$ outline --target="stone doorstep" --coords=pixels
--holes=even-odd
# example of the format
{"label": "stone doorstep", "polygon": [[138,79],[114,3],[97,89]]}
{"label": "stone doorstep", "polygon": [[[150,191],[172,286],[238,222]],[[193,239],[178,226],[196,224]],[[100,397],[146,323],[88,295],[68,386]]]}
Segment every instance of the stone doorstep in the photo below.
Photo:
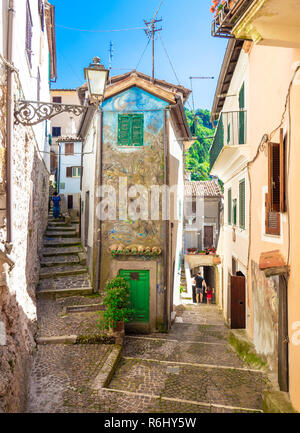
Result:
{"label": "stone doorstep", "polygon": [[[70,240],[73,238],[58,238],[56,239],[44,239],[44,241],[46,241],[46,243],[44,242],[43,246],[46,248],[50,248],[53,247],[55,248],[72,246],[73,245],[77,245],[81,244],[81,242],[80,238],[74,238],[74,240],[70,242],[65,241],[68,239]],[[51,243],[47,243],[47,240],[48,241],[52,241]]]}
{"label": "stone doorstep", "polygon": [[107,358],[95,379],[91,387],[94,390],[99,390],[108,386],[120,361],[122,356],[122,345],[116,344],[112,351]]}
{"label": "stone doorstep", "polygon": [[38,337],[36,340],[37,344],[45,345],[52,344],[75,344],[77,339],[77,335],[63,335],[65,336],[60,336],[42,337]]}
{"label": "stone doorstep", "polygon": [[63,315],[65,315],[71,313],[91,312],[99,311],[103,311],[106,309],[104,305],[100,304],[90,304],[86,305],[77,305],[67,306],[63,307],[62,314]]}

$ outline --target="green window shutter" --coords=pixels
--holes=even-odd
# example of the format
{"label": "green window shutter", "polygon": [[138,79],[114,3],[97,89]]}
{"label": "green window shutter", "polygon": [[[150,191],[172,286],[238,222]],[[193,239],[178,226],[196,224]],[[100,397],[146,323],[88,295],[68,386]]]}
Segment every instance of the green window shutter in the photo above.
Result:
{"label": "green window shutter", "polygon": [[233,202],[233,225],[235,225],[236,227],[237,221],[237,199],[234,199]]}
{"label": "green window shutter", "polygon": [[245,144],[245,110],[244,112],[245,106],[245,89],[244,82],[239,93],[239,140],[239,144]]}
{"label": "green window shutter", "polygon": [[240,181],[239,186],[239,226],[241,229],[245,229],[245,179],[244,179]]}
{"label": "green window shutter", "polygon": [[131,121],[130,115],[126,115],[120,114],[118,116],[118,145],[130,146],[130,137],[131,125],[130,119]]}
{"label": "green window shutter", "polygon": [[228,190],[228,201],[227,205],[228,211],[228,225],[231,225],[232,219],[232,192],[231,188],[229,189]]}
{"label": "green window shutter", "polygon": [[229,144],[231,139],[230,134],[231,136],[231,127],[230,122],[228,122],[227,129],[227,144]]}
{"label": "green window shutter", "polygon": [[143,129],[144,123],[144,118],[143,114],[135,114],[137,115],[132,115],[131,121],[132,126],[131,135],[131,145],[136,146],[141,146],[143,145],[144,137],[144,127]]}

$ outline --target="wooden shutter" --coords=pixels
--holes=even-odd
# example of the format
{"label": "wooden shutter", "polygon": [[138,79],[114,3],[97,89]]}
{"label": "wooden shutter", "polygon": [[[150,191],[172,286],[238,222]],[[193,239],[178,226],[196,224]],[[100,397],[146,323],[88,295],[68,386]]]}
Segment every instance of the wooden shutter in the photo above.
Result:
{"label": "wooden shutter", "polygon": [[228,225],[231,225],[232,219],[232,192],[231,188],[229,189],[228,190],[228,201],[227,205],[228,211]]}
{"label": "wooden shutter", "polygon": [[245,110],[244,112],[245,104],[245,89],[244,82],[239,93],[239,140],[239,144],[245,144]]}
{"label": "wooden shutter", "polygon": [[272,212],[280,212],[280,147],[279,143],[273,143],[269,142],[268,149],[268,188],[269,210]]}
{"label": "wooden shutter", "polygon": [[285,211],[286,213],[286,142],[284,138],[283,131],[282,127],[280,130],[280,212],[284,213]]}
{"label": "wooden shutter", "polygon": [[66,177],[72,177],[72,167],[66,167]]}
{"label": "wooden shutter", "polygon": [[131,130],[130,125],[130,115],[120,115],[119,113],[118,120],[118,145],[130,146],[130,131]]}
{"label": "wooden shutter", "polygon": [[142,146],[143,144],[143,125],[144,121],[143,118],[143,114],[137,114],[132,116],[132,121],[131,140],[131,144],[134,146]]}
{"label": "wooden shutter", "polygon": [[74,155],[74,143],[65,143],[65,154],[66,156],[70,155]]}
{"label": "wooden shutter", "polygon": [[239,227],[243,229],[245,229],[245,181],[244,179],[240,181],[239,186]]}
{"label": "wooden shutter", "polygon": [[26,5],[26,32],[25,43],[25,47],[29,62],[31,68],[32,66],[32,19],[31,15],[30,6],[28,0],[27,0]]}
{"label": "wooden shutter", "polygon": [[265,196],[265,233],[268,234],[276,235],[280,235],[280,213],[271,211],[270,212],[268,195],[267,193]]}

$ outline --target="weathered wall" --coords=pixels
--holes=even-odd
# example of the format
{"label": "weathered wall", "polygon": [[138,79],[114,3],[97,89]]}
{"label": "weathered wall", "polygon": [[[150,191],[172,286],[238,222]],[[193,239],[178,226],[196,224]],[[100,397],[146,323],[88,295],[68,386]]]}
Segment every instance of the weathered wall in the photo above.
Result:
{"label": "weathered wall", "polygon": [[[118,204],[119,177],[126,178],[128,188],[135,184],[139,184],[149,188],[153,185],[164,185],[164,127],[163,114],[166,103],[140,89],[135,87],[113,97],[103,103],[104,123],[103,138],[103,184],[113,185],[117,193],[117,202]],[[102,248],[101,273],[101,288],[103,289],[107,280],[113,277],[112,266],[114,260],[108,250],[112,244],[157,246],[164,250],[164,221],[151,221],[149,216],[149,220],[138,219],[133,222],[129,217],[125,220],[103,221],[102,226],[101,242]],[[136,111],[144,113],[144,146],[128,148],[117,145],[117,122],[119,113]],[[163,259],[161,255],[158,259],[154,259],[157,263],[156,297],[157,301],[156,310],[156,325],[161,328],[163,320],[164,267]],[[147,259],[135,257],[131,260],[145,261]]]}
{"label": "weathered wall", "polygon": [[253,339],[257,352],[263,355],[267,358],[269,366],[273,371],[277,371],[278,343],[278,301],[279,277],[266,278],[264,274],[253,260],[251,263],[251,274],[253,301]]}

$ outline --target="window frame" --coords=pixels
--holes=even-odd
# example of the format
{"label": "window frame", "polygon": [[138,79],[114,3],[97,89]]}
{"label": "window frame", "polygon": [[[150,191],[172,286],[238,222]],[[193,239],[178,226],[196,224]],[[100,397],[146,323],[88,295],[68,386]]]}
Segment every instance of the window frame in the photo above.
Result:
{"label": "window frame", "polygon": [[[66,142],[64,145],[64,151],[65,149],[64,156],[73,156],[74,154],[74,143],[72,142]],[[71,146],[71,150],[68,149],[68,151],[67,151],[67,147]]]}
{"label": "window frame", "polygon": [[[81,166],[72,166],[72,175],[71,177],[74,178],[80,178],[81,176]],[[73,174],[74,172],[75,169],[77,171],[77,175],[75,175]]]}

